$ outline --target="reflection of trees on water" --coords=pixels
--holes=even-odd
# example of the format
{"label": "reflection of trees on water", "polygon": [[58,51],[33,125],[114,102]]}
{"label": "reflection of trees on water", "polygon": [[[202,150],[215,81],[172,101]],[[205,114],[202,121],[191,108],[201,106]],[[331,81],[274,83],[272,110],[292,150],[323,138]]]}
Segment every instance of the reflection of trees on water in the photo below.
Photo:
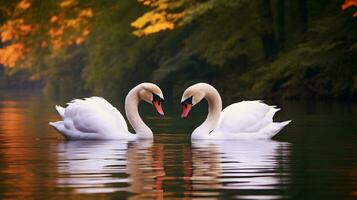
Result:
{"label": "reflection of trees on water", "polygon": [[152,141],[141,141],[133,143],[129,143],[118,141],[74,141],[63,143],[58,145],[58,169],[60,176],[58,179],[58,185],[61,187],[69,187],[74,188],[77,193],[101,193],[124,192],[137,193],[134,197],[149,197],[162,199],[163,194],[162,185],[162,181],[161,177],[165,175],[163,164],[163,147],[159,145],[154,147]]}
{"label": "reflection of trees on water", "polygon": [[280,159],[290,153],[286,148],[290,144],[267,140],[247,140],[245,141],[209,141],[207,142],[203,141],[193,142],[192,147],[184,149],[185,160],[189,160],[184,164],[185,170],[185,187],[187,196],[199,196],[206,195],[213,196],[218,195],[220,190],[235,190],[238,196],[239,191],[260,190],[272,191],[283,184],[287,183],[284,173],[287,172],[281,168],[289,167]]}
{"label": "reflection of trees on water", "polygon": [[[51,177],[44,176],[44,174],[52,174],[51,164],[43,163],[42,160],[51,160],[55,159],[47,150],[48,143],[44,143],[37,138],[46,128],[40,127],[41,123],[41,119],[47,119],[48,113],[42,110],[34,112],[41,105],[45,104],[33,96],[23,93],[9,93],[2,91],[0,95],[0,178],[0,198],[7,198],[11,199],[15,198],[32,199],[40,195],[42,191],[48,191],[50,192],[54,190],[52,186],[54,181]],[[17,99],[23,96],[27,99]]]}
{"label": "reflection of trees on water", "polygon": [[[37,178],[35,173],[34,166],[28,163],[27,167],[21,166],[20,162],[22,161],[22,165],[26,164],[21,159],[33,157],[35,152],[25,148],[26,144],[19,140],[26,130],[26,123],[25,125],[26,117],[22,113],[23,109],[19,108],[18,101],[7,100],[9,101],[0,101],[0,106],[0,162],[5,164],[0,165],[0,173],[1,177],[10,177],[1,181],[1,187],[6,189],[2,192],[4,196],[11,195],[16,191],[20,197],[33,196],[35,192],[33,187],[30,187],[35,183]],[[9,178],[13,176],[13,179]]]}

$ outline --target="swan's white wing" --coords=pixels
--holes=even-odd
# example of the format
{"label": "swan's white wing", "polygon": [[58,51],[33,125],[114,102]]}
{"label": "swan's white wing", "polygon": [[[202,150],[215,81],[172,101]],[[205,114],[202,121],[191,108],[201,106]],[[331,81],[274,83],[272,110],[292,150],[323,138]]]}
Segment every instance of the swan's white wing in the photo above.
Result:
{"label": "swan's white wing", "polygon": [[98,97],[94,97],[92,98],[88,98],[84,100],[77,99],[70,102],[65,110],[64,117],[64,126],[68,129],[74,129],[80,132],[89,133],[101,133],[108,134],[114,131],[127,131],[127,127],[126,123],[124,119],[118,110],[112,106],[105,100]]}
{"label": "swan's white wing", "polygon": [[237,103],[235,103],[227,107],[222,111],[221,119],[218,130],[225,132],[237,133],[246,132],[256,132],[265,127],[272,122],[272,118],[274,114],[277,110],[274,106],[270,106],[259,101],[244,101]]}
{"label": "swan's white wing", "polygon": [[93,96],[95,97],[87,98],[85,100],[86,102],[91,105],[96,106],[101,109],[108,114],[110,114],[116,121],[116,123],[119,123],[119,126],[125,128],[127,131],[127,125],[125,120],[123,116],[118,109],[113,106],[108,101],[101,97],[99,97]]}

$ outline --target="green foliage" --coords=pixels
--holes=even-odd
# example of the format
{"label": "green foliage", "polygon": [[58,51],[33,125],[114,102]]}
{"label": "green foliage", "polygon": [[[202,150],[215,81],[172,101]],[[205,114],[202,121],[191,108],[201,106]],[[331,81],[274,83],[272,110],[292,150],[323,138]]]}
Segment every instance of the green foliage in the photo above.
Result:
{"label": "green foliage", "polygon": [[[166,12],[171,13],[180,13],[185,11],[185,15],[177,21],[174,29],[140,37],[133,35],[132,23],[141,16],[158,8],[154,7],[147,7],[136,1],[114,1],[110,0],[96,1],[87,1],[79,0],[76,9],[65,13],[67,18],[72,18],[76,10],[91,8],[95,16],[90,19],[91,33],[82,45],[70,45],[57,51],[54,56],[51,48],[36,48],[40,41],[49,39],[47,33],[51,25],[47,24],[50,17],[58,11],[57,0],[45,1],[34,0],[29,14],[24,18],[29,22],[39,24],[41,30],[32,35],[33,50],[28,55],[33,65],[17,69],[20,73],[24,68],[29,70],[25,74],[30,77],[45,80],[45,92],[54,95],[62,93],[72,96],[90,91],[98,95],[125,95],[129,89],[139,82],[149,81],[158,83],[168,94],[179,95],[186,86],[195,82],[203,81],[212,83],[219,89],[224,99],[230,101],[239,98],[267,98],[271,97],[294,98],[356,98],[357,90],[356,60],[357,48],[357,21],[350,14],[342,12],[338,2],[330,0],[308,1],[307,8],[307,31],[303,32],[297,28],[301,25],[298,19],[300,10],[297,2],[292,0],[284,1],[284,18],[277,14],[280,1],[272,0],[249,1],[245,0],[164,1],[169,3]],[[264,36],[273,36],[269,42],[278,47],[277,54],[267,58],[266,53],[271,47],[263,42]],[[0,9],[11,10],[15,3],[0,3]],[[0,23],[5,23],[9,16],[4,12],[0,17]],[[66,31],[64,37],[77,33]],[[281,34],[285,34],[285,39],[280,41]],[[271,19],[267,19],[268,13],[272,14]],[[265,12],[261,9],[272,9]]]}
{"label": "green foliage", "polygon": [[357,29],[354,25],[355,21],[341,14],[336,13],[332,16],[315,18],[311,23],[309,31],[306,34],[303,42],[293,46],[288,50],[280,55],[274,62],[267,64],[245,75],[246,79],[257,74],[262,78],[254,81],[252,89],[258,93],[274,95],[278,94],[288,98],[297,98],[308,97],[327,98],[331,97],[340,98],[351,98],[356,97],[357,91],[355,85],[356,69],[356,57],[357,53],[356,45],[357,37],[356,33]]}

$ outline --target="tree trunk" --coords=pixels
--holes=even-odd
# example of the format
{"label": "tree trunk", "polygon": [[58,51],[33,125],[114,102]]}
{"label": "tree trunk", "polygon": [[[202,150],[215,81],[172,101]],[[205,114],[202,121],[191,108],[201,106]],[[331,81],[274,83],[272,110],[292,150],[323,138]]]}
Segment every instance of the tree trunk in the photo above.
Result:
{"label": "tree trunk", "polygon": [[308,18],[307,13],[308,15],[307,6],[307,0],[299,0],[298,5],[298,24],[299,32],[301,33],[305,33],[307,29],[307,22]]}
{"label": "tree trunk", "polygon": [[278,35],[279,47],[281,48],[283,45],[286,39],[286,35],[285,18],[285,0],[278,0],[277,3],[277,19],[278,31]]}
{"label": "tree trunk", "polygon": [[261,28],[260,37],[261,39],[265,58],[269,60],[275,57],[277,53],[277,47],[273,26],[273,20],[271,6],[271,1],[269,0],[262,0],[261,5],[261,23],[262,21]]}

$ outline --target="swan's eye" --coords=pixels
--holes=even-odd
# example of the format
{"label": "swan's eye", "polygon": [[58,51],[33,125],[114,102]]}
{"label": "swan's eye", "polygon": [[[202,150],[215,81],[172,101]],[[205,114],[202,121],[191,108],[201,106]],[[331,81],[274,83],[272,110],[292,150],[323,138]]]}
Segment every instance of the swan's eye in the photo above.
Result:
{"label": "swan's eye", "polygon": [[165,101],[162,99],[162,98],[157,95],[153,93],[152,92],[153,98],[153,102],[157,101],[159,104],[160,106],[161,102]]}
{"label": "swan's eye", "polygon": [[186,100],[181,103],[182,104],[186,107],[188,103],[189,104],[193,104],[192,103],[193,96],[190,97],[186,99]]}

